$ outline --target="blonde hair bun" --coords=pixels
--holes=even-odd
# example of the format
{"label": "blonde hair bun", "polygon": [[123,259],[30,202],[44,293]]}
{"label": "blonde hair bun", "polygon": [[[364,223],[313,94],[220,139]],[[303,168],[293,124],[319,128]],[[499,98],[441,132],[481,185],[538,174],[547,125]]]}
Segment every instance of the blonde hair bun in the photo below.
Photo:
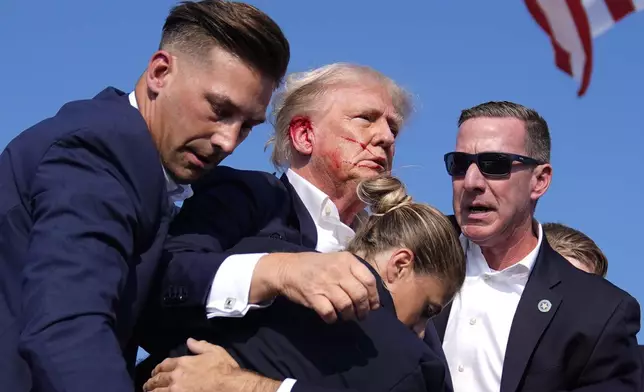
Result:
{"label": "blonde hair bun", "polygon": [[371,179],[362,181],[357,188],[358,197],[368,206],[373,215],[382,215],[404,206],[412,204],[412,198],[408,195],[404,184],[398,179],[389,175],[385,175]]}

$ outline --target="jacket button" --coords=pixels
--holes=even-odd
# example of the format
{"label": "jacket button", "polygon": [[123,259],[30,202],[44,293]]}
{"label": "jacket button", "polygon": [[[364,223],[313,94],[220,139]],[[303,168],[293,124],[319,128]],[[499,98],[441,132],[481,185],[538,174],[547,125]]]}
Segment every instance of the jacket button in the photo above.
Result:
{"label": "jacket button", "polygon": [[275,239],[279,239],[279,240],[283,239],[282,235],[281,235],[278,233],[272,233],[270,236],[270,238]]}

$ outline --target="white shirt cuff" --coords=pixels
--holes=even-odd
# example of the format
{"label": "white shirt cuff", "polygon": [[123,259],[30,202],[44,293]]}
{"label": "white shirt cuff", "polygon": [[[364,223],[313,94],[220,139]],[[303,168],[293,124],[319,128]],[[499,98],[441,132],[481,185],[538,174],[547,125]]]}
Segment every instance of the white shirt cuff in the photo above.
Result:
{"label": "white shirt cuff", "polygon": [[254,270],[257,263],[267,253],[256,253],[254,254],[246,254],[232,255],[226,258],[218,270],[212,284],[206,305],[206,313],[208,318],[219,317],[242,317],[251,309],[265,307],[271,305],[272,301],[261,304],[248,304],[250,287]]}
{"label": "white shirt cuff", "polygon": [[280,386],[276,392],[290,392],[297,380],[288,378],[282,382]]}

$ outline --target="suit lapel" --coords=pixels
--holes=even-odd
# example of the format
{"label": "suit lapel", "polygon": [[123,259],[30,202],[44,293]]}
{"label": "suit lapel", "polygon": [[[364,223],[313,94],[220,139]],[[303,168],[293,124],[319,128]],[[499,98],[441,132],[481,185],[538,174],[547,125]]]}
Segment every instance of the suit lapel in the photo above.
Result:
{"label": "suit lapel", "polygon": [[508,340],[504,361],[500,392],[516,392],[529,361],[542,335],[552,320],[562,301],[561,295],[552,289],[560,283],[559,275],[550,260],[550,254],[552,250],[544,237],[534,268],[524,290],[515,313]]}
{"label": "suit lapel", "polygon": [[308,248],[315,249],[317,245],[317,230],[314,222],[304,204],[293,187],[290,183],[285,173],[280,178],[286,188],[291,196],[292,210],[295,215],[295,220],[299,227],[300,234],[302,238],[302,244]]}

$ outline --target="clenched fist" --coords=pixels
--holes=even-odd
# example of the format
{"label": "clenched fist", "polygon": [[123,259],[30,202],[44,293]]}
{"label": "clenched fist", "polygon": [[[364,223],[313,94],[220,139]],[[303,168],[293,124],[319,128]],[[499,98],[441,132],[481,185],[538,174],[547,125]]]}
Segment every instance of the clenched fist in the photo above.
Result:
{"label": "clenched fist", "polygon": [[250,295],[251,302],[260,302],[266,300],[268,296],[283,295],[295,302],[315,310],[326,323],[336,322],[338,313],[344,320],[361,319],[367,316],[368,312],[379,308],[379,301],[375,278],[371,271],[349,252],[327,253],[305,252],[307,253],[277,253],[264,256],[257,265],[254,272]]}

